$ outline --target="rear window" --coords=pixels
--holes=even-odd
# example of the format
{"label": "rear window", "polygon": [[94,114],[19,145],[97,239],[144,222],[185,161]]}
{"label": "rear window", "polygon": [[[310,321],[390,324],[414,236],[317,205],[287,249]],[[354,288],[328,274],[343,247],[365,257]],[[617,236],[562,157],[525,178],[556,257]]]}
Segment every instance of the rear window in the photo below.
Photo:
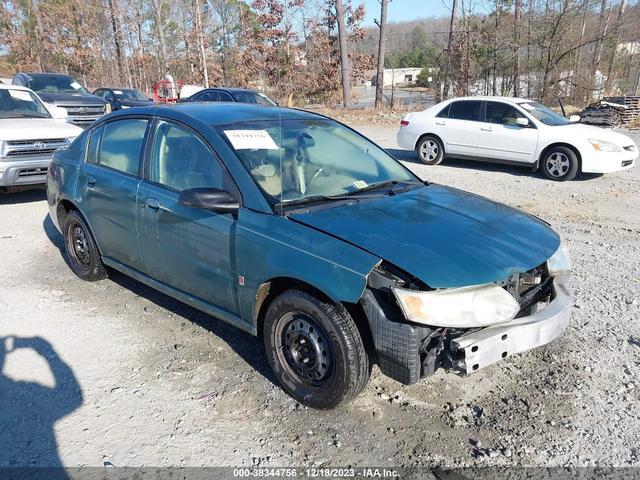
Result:
{"label": "rear window", "polygon": [[475,121],[480,121],[480,113],[482,102],[473,100],[475,101],[461,101],[450,103],[449,118],[462,120]]}
{"label": "rear window", "polygon": [[107,123],[104,128],[99,148],[99,164],[119,171],[133,175],[137,175],[139,168],[139,164],[143,146],[144,137],[148,121],[143,119],[128,119]]}

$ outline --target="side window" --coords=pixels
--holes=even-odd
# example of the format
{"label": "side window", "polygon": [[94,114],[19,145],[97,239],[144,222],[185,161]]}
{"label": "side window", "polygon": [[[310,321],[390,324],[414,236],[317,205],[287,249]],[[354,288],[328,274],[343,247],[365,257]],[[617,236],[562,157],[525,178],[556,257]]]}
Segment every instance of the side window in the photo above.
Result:
{"label": "side window", "polygon": [[195,99],[198,101],[214,102],[219,101],[219,96],[217,92],[205,92]]}
{"label": "side window", "polygon": [[98,151],[103,130],[104,125],[102,125],[97,128],[93,129],[90,134],[89,145],[87,151],[86,162],[91,163],[98,164]]}
{"label": "side window", "polygon": [[472,101],[458,101],[450,104],[449,114],[449,118],[454,119],[473,121],[479,121],[479,119],[482,102],[474,100]]}
{"label": "side window", "polygon": [[451,104],[449,104],[437,114],[436,117],[441,118],[448,118]]}
{"label": "side window", "polygon": [[179,191],[192,188],[215,188],[223,190],[228,186],[225,171],[210,150],[196,134],[182,127],[168,122],[160,121],[155,132],[151,158],[151,165],[149,177],[150,181],[172,188]]}
{"label": "side window", "polygon": [[125,119],[111,122],[105,125],[99,149],[98,164],[133,175],[137,175],[138,171],[141,154],[143,147],[145,133],[148,121],[143,119]]}
{"label": "side window", "polygon": [[224,92],[219,92],[219,100],[217,101],[224,102],[231,102],[235,101],[233,99],[228,93]]}
{"label": "side window", "polygon": [[505,125],[516,125],[516,118],[524,116],[514,107],[505,103],[499,102],[488,102],[486,110],[486,121],[489,123]]}

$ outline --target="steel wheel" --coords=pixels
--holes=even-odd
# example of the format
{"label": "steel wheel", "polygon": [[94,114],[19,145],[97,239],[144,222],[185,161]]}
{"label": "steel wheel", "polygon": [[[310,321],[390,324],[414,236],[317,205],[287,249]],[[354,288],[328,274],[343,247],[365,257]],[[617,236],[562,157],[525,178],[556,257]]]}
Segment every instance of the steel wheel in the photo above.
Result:
{"label": "steel wheel", "polygon": [[298,377],[300,381],[317,387],[326,384],[330,379],[333,372],[333,363],[330,343],[325,331],[309,316],[300,312],[289,312],[282,317],[278,323],[281,329],[282,354],[284,362],[290,374]]}
{"label": "steel wheel", "polygon": [[555,152],[547,157],[546,162],[546,169],[550,175],[556,178],[561,178],[566,175],[572,165],[569,159],[564,153],[559,152]]}
{"label": "steel wheel", "polygon": [[90,247],[86,232],[84,230],[83,226],[77,223],[73,223],[69,226],[68,243],[68,250],[76,263],[85,270],[89,270],[91,261]]}

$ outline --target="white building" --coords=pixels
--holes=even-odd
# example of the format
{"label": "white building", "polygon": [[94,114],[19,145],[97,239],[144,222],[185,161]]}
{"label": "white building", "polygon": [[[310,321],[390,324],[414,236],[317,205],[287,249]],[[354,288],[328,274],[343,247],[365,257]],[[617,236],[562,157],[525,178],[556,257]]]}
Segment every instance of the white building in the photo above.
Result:
{"label": "white building", "polygon": [[[418,79],[418,77],[424,69],[416,67],[409,68],[388,68],[384,69],[383,80],[383,87],[400,86],[404,86],[415,85]],[[375,72],[371,78],[371,85],[376,85],[376,77]],[[430,73],[435,69],[427,68],[428,72]]]}

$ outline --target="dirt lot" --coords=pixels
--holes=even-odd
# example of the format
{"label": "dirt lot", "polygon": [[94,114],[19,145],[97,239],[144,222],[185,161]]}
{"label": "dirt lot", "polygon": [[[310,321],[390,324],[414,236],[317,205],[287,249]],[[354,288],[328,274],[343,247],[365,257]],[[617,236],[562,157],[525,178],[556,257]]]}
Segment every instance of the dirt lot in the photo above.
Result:
{"label": "dirt lot", "polygon": [[[74,276],[63,260],[61,237],[48,218],[42,190],[0,196],[0,255],[3,280],[0,284],[0,337],[17,336],[0,343],[0,369],[3,350],[7,350],[0,386],[0,465],[131,466],[259,466],[380,465],[398,466],[523,465],[640,465],[640,170],[557,184],[524,169],[454,161],[435,167],[419,166],[411,153],[395,150],[395,127],[360,128],[396,154],[423,178],[469,190],[526,210],[549,220],[563,236],[573,256],[576,300],[570,327],[558,341],[532,352],[519,355],[466,378],[443,373],[411,386],[402,386],[375,371],[366,391],[344,409],[323,413],[303,408],[280,390],[268,368],[260,341],[121,275],[95,284],[84,283]],[[30,447],[17,449],[21,439],[31,439]]]}

